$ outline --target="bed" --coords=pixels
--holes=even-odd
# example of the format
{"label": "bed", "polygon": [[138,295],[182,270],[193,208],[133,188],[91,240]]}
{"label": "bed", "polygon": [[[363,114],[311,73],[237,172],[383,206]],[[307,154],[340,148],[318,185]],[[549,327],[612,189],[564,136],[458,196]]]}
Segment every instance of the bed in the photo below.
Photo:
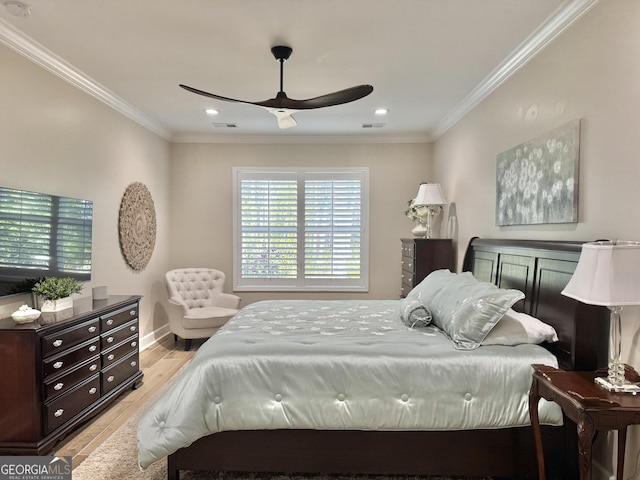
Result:
{"label": "bed", "polygon": [[[261,302],[249,306],[201,347],[183,376],[141,418],[138,437],[141,467],[168,456],[168,479],[178,479],[180,470],[194,470],[371,474],[530,477],[536,476],[535,452],[526,403],[532,363],[544,363],[566,369],[591,370],[606,364],[607,310],[580,304],[559,294],[576,266],[582,243],[472,239],[462,267],[480,281],[497,285],[504,292],[523,292],[509,297],[513,309],[536,317],[556,329],[559,341],[540,345],[465,345],[452,331],[447,337],[433,327],[409,328],[400,321],[403,300]],[[548,402],[540,407],[549,478],[572,478],[574,473],[575,429],[563,418],[556,405]],[[489,377],[503,379],[501,390],[489,383]],[[442,298],[435,296],[430,304],[434,309]],[[308,373],[294,378],[294,370]],[[422,376],[435,381],[427,385]]]}

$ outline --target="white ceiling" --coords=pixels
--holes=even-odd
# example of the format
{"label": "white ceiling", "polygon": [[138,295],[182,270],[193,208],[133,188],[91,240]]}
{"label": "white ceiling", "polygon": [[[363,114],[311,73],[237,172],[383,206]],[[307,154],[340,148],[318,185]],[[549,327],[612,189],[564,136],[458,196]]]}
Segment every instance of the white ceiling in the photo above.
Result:
{"label": "white ceiling", "polygon": [[[13,16],[0,0],[0,41],[23,54],[164,137],[174,141],[320,141],[324,138],[370,141],[377,138],[400,141],[426,141],[436,138],[598,0],[175,0],[24,0],[32,9],[28,17]],[[373,94],[349,104],[296,113],[297,127],[280,131],[273,115],[258,107],[209,99],[181,90],[180,83],[223,96],[252,101],[272,99],[279,89],[279,67],[269,48],[281,44],[293,47],[293,54],[284,66],[284,89],[290,98],[306,99],[361,84],[372,84]],[[389,114],[381,118],[373,113],[377,107],[389,108]],[[213,118],[202,111],[213,106],[221,112]],[[363,123],[383,123],[384,127],[363,129]],[[213,125],[235,123],[234,129]]]}

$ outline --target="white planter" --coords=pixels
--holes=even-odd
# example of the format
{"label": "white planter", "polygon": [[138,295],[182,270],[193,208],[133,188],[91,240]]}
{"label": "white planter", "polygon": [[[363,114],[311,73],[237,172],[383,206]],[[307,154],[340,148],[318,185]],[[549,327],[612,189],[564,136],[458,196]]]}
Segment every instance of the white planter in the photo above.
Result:
{"label": "white planter", "polygon": [[73,309],[73,298],[71,296],[56,300],[42,300],[41,312],[56,312],[69,309]]}
{"label": "white planter", "polygon": [[73,316],[73,298],[70,296],[56,300],[41,300],[41,308],[40,306],[41,313],[39,321],[42,324],[49,324],[68,319]]}

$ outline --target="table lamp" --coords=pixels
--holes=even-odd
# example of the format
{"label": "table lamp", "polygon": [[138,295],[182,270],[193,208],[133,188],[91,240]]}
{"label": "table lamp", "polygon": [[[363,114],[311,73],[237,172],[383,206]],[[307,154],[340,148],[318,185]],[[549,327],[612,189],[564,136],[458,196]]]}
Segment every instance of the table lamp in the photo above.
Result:
{"label": "table lamp", "polygon": [[596,383],[610,391],[640,393],[640,386],[625,380],[625,365],[621,360],[621,332],[620,313],[624,305],[640,305],[640,242],[622,241],[597,241],[583,244],[577,268],[562,294],[586,304],[605,306],[610,309],[610,328],[608,376],[604,378],[596,377]]}
{"label": "table lamp", "polygon": [[432,184],[424,183],[420,185],[418,193],[414,201],[415,206],[427,206],[427,221],[425,238],[432,238],[433,220],[439,214],[442,209],[442,205],[447,204],[440,184]]}

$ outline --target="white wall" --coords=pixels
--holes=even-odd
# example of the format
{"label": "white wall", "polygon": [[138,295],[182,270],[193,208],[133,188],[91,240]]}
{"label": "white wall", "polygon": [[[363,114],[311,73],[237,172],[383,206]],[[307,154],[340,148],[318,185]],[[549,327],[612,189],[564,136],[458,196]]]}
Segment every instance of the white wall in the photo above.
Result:
{"label": "white wall", "polygon": [[[141,332],[143,336],[155,329],[153,314],[162,291],[158,283],[169,262],[169,146],[168,142],[4,46],[0,47],[0,186],[93,200],[94,205],[92,282],[87,282],[81,296],[91,295],[91,286],[108,285],[110,294],[138,294],[144,296],[140,309]],[[148,266],[143,271],[135,272],[127,266],[120,252],[118,233],[118,216],[121,198],[129,184],[136,181],[144,183],[153,197],[157,218],[157,236],[155,249]],[[7,317],[23,299],[13,299],[0,308],[0,316]]]}
{"label": "white wall", "polygon": [[[640,109],[640,1],[603,0],[508,81],[435,142],[434,147],[435,172],[450,199],[456,202],[459,221],[459,249],[464,249],[471,236],[518,238],[591,240],[602,238],[640,240],[640,158],[640,130],[638,116]],[[579,188],[579,220],[578,224],[495,227],[495,170],[497,154],[577,118],[582,119]],[[640,369],[640,310],[629,307],[623,311],[623,358],[636,368]],[[627,447],[625,478],[640,478],[640,434],[634,426]],[[601,451],[599,461],[611,471],[611,459]],[[529,120],[525,113],[534,104],[539,112],[536,118]]]}
{"label": "white wall", "polygon": [[[171,188],[172,195],[171,264],[174,268],[190,266],[208,266],[224,270],[229,278],[225,289],[230,289],[232,270],[232,167],[280,167],[303,166],[318,167],[365,166],[370,168],[370,289],[367,294],[330,294],[330,298],[399,298],[401,282],[401,237],[411,236],[412,223],[404,214],[407,200],[414,197],[421,181],[431,181],[431,152],[429,144],[341,144],[321,145],[249,144],[243,145],[221,144],[174,144],[172,148]],[[243,305],[267,298],[327,298],[327,294],[262,293],[242,292]]]}

